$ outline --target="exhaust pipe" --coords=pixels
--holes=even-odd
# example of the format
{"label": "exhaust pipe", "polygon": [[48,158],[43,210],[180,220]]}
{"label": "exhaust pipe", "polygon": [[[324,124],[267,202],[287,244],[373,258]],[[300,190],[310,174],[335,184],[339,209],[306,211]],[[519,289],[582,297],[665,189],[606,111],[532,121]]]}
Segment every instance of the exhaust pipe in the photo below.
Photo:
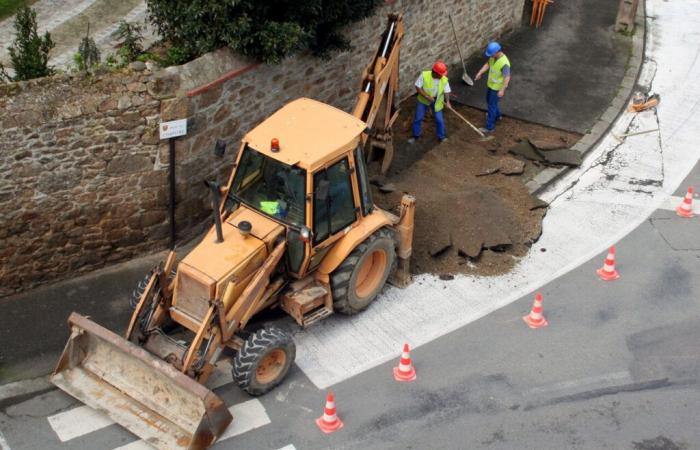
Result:
{"label": "exhaust pipe", "polygon": [[220,186],[218,182],[212,181],[206,181],[205,179],[204,184],[212,191],[212,203],[214,215],[216,232],[217,238],[215,242],[219,243],[223,242],[223,234],[221,221],[220,206],[221,199]]}

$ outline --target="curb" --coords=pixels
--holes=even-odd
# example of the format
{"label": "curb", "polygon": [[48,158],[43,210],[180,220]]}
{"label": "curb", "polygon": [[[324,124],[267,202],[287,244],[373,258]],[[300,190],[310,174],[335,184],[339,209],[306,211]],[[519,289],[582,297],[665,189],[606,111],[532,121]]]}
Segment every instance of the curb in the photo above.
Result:
{"label": "curb", "polygon": [[[645,51],[647,29],[645,17],[646,8],[645,1],[641,1],[636,13],[635,24],[635,32],[633,36],[631,53],[627,70],[619,87],[619,91],[606,110],[595,123],[589,132],[582,137],[571,149],[579,152],[583,156],[589,153],[607,134],[617,119],[624,111],[631,98],[642,68],[643,58]],[[539,195],[553,183],[568,173],[573,168],[567,167],[554,168],[549,166],[526,183],[529,193],[535,196]]]}

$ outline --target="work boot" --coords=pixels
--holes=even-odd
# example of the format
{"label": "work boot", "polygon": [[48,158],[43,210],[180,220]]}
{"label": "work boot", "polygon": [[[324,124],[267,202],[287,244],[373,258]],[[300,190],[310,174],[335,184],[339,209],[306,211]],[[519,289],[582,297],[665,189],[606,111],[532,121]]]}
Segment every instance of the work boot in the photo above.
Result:
{"label": "work boot", "polygon": [[481,132],[484,134],[494,133],[494,130],[490,130],[484,127],[480,127],[479,130]]}
{"label": "work boot", "polygon": [[448,138],[446,137],[441,138],[437,139],[439,140],[439,143],[443,143],[443,142],[447,141]]}
{"label": "work boot", "polygon": [[414,136],[410,137],[407,141],[408,144],[414,144],[417,140],[418,138]]}

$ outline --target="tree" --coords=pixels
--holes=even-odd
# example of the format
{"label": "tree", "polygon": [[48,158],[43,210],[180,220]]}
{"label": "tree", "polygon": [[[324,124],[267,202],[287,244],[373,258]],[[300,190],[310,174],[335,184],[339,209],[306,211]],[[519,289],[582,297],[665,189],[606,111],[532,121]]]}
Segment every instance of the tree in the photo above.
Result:
{"label": "tree", "polygon": [[163,37],[191,58],[227,45],[240,53],[274,64],[293,52],[308,48],[317,56],[326,57],[333,51],[349,49],[350,42],[340,34],[340,27],[371,15],[379,0],[273,0],[269,1],[249,0],[147,0],[149,18]]}
{"label": "tree", "polygon": [[[48,76],[54,73],[53,68],[48,65],[49,52],[55,45],[51,39],[49,31],[45,33],[43,37],[39,36],[37,31],[36,12],[32,9],[26,6],[19,9],[15,17],[14,25],[16,34],[15,39],[9,49],[10,58],[16,75],[11,77],[12,81],[19,81]],[[10,78],[6,73],[5,78]]]}

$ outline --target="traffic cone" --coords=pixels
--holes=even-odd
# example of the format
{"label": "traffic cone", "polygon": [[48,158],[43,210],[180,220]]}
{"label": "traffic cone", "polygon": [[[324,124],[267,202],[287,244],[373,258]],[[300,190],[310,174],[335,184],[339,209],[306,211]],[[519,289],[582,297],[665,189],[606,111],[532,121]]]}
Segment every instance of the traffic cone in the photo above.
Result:
{"label": "traffic cone", "polygon": [[615,246],[611,246],[602,268],[601,268],[596,271],[600,278],[605,281],[610,281],[618,279],[620,277],[619,273],[615,270]]}
{"label": "traffic cone", "polygon": [[393,370],[394,377],[397,381],[402,382],[408,382],[416,380],[416,372],[412,364],[409,353],[409,345],[405,343],[398,367],[394,367]]}
{"label": "traffic cone", "polygon": [[538,292],[535,297],[535,299],[531,311],[528,315],[524,316],[523,319],[530,328],[539,328],[546,327],[548,324],[542,313],[543,313],[542,300],[542,294]]}
{"label": "traffic cone", "polygon": [[343,427],[343,422],[337,417],[333,393],[329,392],[327,396],[324,413],[320,418],[316,419],[316,423],[323,432],[328,434],[338,430]]}
{"label": "traffic cone", "polygon": [[677,214],[682,217],[689,218],[694,217],[692,206],[693,195],[694,191],[693,186],[689,187],[685,196],[682,202],[676,209]]}

